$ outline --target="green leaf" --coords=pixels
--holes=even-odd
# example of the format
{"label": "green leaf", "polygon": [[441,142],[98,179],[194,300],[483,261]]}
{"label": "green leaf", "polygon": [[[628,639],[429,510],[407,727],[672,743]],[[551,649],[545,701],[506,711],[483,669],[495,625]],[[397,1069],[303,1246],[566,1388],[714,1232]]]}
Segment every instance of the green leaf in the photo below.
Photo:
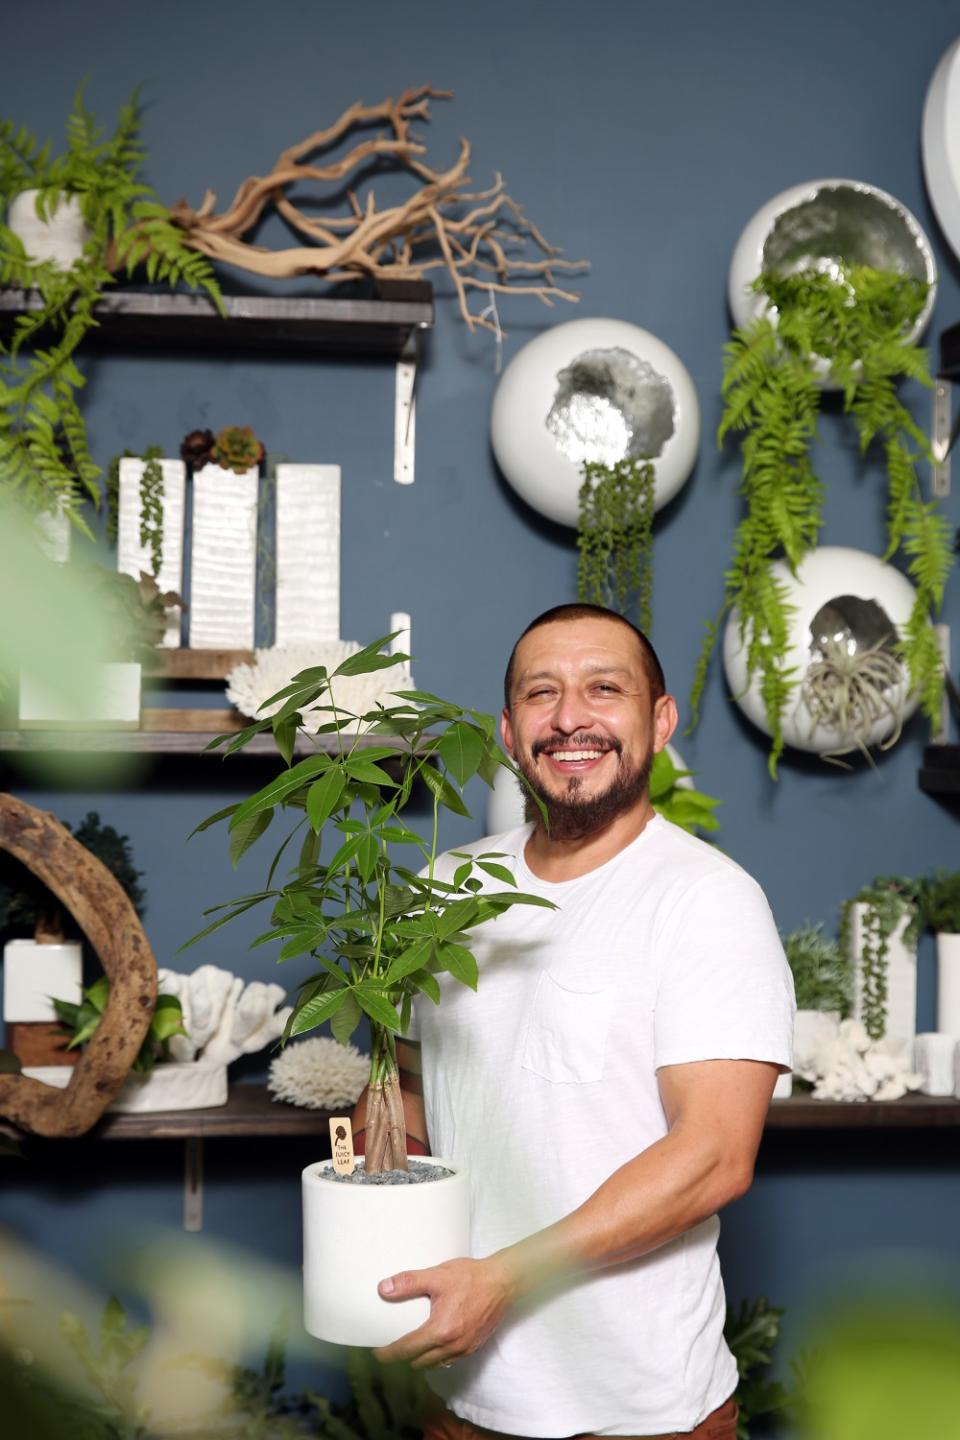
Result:
{"label": "green leaf", "polygon": [[365,1013],[376,1023],[394,1032],[399,1032],[401,1028],[399,1015],[396,1009],[379,989],[374,988],[372,982],[364,982],[356,987],[354,993]]}
{"label": "green leaf", "polygon": [[492,877],[499,880],[503,883],[513,886],[517,885],[515,879],[511,872],[505,867],[495,863],[478,859],[478,864],[479,868]]}
{"label": "green leaf", "polygon": [[288,766],[291,764],[297,736],[299,722],[297,716],[291,716],[276,720],[274,727],[274,737],[277,748]]}
{"label": "green leaf", "polygon": [[331,1031],[335,1039],[341,1044],[346,1045],[360,1021],[362,1012],[354,993],[348,993],[341,1007],[331,1018]]}
{"label": "green leaf", "polygon": [[240,860],[245,852],[268,827],[273,819],[273,810],[265,810],[248,816],[239,823],[232,831],[229,848],[230,860],[235,870]]}
{"label": "green leaf", "polygon": [[478,771],[486,749],[484,737],[473,725],[461,721],[450,726],[437,745],[438,755],[461,787]]}
{"label": "green leaf", "polygon": [[410,947],[406,948],[391,962],[385,977],[385,984],[392,984],[409,974],[421,969],[425,964],[433,952],[434,942],[432,938],[427,938]]}
{"label": "green leaf", "polygon": [[469,811],[459,795],[447,779],[431,764],[425,763],[419,773],[430,791],[444,807],[461,816],[470,818]]}
{"label": "green leaf", "polygon": [[0,1049],[0,1074],[17,1074],[21,1072],[22,1068],[21,1061],[14,1052],[6,1049]]}
{"label": "green leaf", "polygon": [[311,785],[306,795],[306,808],[308,820],[314,832],[319,833],[339,803],[345,787],[345,777],[338,766],[329,770],[318,780]]}
{"label": "green leaf", "polygon": [[344,768],[352,778],[363,783],[369,784],[379,787],[399,788],[399,783],[375,762],[360,751],[343,762]]}
{"label": "green leaf", "polygon": [[331,679],[339,675],[350,676],[369,673],[400,664],[410,659],[409,655],[399,653],[393,654],[381,654],[382,648],[401,632],[397,631],[370,644],[345,660],[332,672]]}
{"label": "green leaf", "polygon": [[433,974],[427,970],[419,970],[409,975],[408,982],[424,993],[432,1000],[434,1004],[439,1005],[441,1000],[441,990]]}
{"label": "green leaf", "polygon": [[290,1022],[289,1033],[294,1035],[301,1034],[318,1027],[330,1019],[337,1013],[349,994],[349,990],[341,988],[337,990],[317,995],[295,1010]]}
{"label": "green leaf", "polygon": [[446,941],[437,948],[437,957],[440,963],[433,968],[448,970],[454,978],[476,991],[478,983],[478,968],[476,960],[472,953],[464,947]]}
{"label": "green leaf", "polygon": [[188,1032],[184,1030],[181,1004],[178,998],[171,995],[162,994],[158,997],[157,1004],[151,1024],[150,1031],[154,1038],[161,1043],[176,1035],[184,1035]]}

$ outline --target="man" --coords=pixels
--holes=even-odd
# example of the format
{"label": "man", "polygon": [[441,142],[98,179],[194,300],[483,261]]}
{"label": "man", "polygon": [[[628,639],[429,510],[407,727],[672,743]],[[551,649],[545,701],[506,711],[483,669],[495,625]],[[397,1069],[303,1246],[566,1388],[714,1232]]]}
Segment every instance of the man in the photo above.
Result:
{"label": "man", "polygon": [[[473,934],[481,977],[477,995],[448,980],[440,1007],[417,1005],[412,1029],[422,1041],[423,1098],[405,1096],[410,1134],[429,1140],[433,1153],[468,1163],[472,1188],[472,1257],[385,1278],[379,1292],[392,1300],[429,1295],[430,1320],[376,1355],[431,1370],[430,1386],[443,1401],[425,1433],[437,1440],[471,1440],[489,1433],[535,1437],[688,1435],[734,1440],[736,1367],[722,1337],[725,1306],[716,1253],[717,1210],[747,1190],[775,1078],[791,1059],[793,987],[770,911],[756,883],[724,855],[653,814],[648,795],[649,766],[675,730],[677,713],[652,646],[627,620],[597,606],[565,605],[542,614],[522,635],[507,666],[503,743],[548,811],[549,829],[538,820],[476,847],[505,852],[520,889],[550,898],[558,908],[514,907]],[[397,1047],[402,1068],[418,1070],[416,1044]]]}

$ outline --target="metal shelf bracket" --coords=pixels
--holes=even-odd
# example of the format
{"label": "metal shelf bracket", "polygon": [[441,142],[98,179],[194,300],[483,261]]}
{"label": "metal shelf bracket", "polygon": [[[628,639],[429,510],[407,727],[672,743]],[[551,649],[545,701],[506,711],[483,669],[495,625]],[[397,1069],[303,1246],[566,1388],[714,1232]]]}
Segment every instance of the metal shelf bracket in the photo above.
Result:
{"label": "metal shelf bracket", "polygon": [[411,485],[414,481],[416,384],[418,357],[418,330],[412,329],[400,353],[396,368],[395,398],[394,467],[394,479],[397,484]]}

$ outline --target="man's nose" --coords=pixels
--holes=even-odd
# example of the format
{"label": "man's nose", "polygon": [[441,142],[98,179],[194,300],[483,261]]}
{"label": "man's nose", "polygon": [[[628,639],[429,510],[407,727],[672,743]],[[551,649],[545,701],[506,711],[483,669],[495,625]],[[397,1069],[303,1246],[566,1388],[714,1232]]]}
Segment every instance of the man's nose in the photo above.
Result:
{"label": "man's nose", "polygon": [[578,687],[570,686],[561,689],[557,697],[553,717],[554,727],[568,736],[585,727],[593,714],[587,697]]}

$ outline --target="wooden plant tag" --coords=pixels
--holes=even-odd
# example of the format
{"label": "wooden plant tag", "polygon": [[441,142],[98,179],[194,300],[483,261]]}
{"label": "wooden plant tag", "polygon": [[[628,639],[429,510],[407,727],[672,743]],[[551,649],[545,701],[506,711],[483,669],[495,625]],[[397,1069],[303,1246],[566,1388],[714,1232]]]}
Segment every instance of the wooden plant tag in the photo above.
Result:
{"label": "wooden plant tag", "polygon": [[351,1121],[349,1117],[332,1117],[329,1121],[332,1157],[334,1169],[340,1174],[352,1174],[355,1168],[355,1159],[353,1145]]}

